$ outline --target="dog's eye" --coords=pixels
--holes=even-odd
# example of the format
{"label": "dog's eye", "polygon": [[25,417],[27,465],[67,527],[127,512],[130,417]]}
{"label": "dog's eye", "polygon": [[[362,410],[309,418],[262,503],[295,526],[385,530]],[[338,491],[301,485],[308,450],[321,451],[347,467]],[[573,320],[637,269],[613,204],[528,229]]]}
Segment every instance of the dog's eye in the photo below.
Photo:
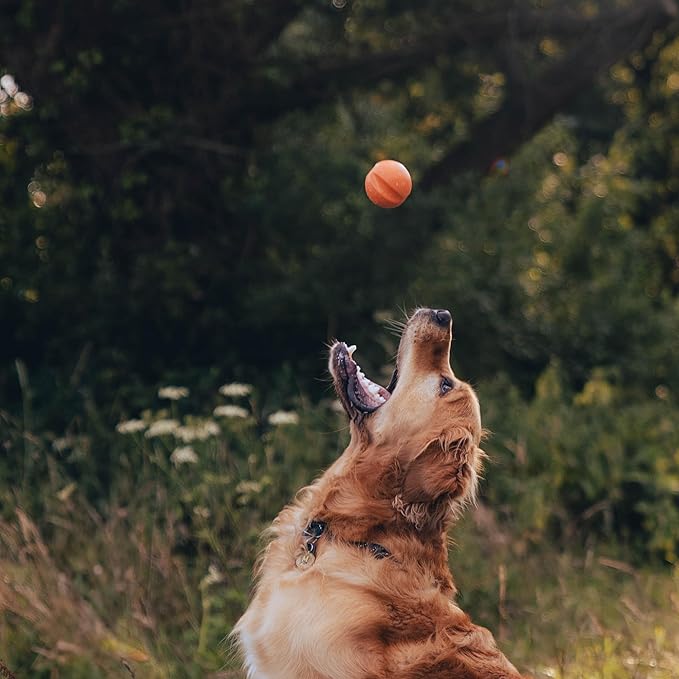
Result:
{"label": "dog's eye", "polygon": [[446,377],[443,377],[440,385],[440,389],[441,395],[445,395],[454,388],[454,381]]}

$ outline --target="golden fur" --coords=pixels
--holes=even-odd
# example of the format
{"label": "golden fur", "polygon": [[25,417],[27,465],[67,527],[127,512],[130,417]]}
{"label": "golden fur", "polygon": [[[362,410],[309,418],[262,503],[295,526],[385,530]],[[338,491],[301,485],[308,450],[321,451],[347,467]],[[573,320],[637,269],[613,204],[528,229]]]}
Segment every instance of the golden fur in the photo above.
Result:
{"label": "golden fur", "polygon": [[[399,348],[396,385],[390,398],[373,412],[364,412],[350,400],[339,357],[347,346],[337,342],[331,351],[330,366],[338,392],[351,420],[351,444],[331,467],[277,516],[270,531],[271,539],[257,569],[257,584],[251,603],[234,630],[250,679],[515,679],[521,676],[497,648],[490,631],[475,625],[454,601],[456,591],[448,565],[446,527],[474,494],[483,456],[479,446],[482,435],[479,406],[472,388],[454,377],[449,361],[452,331],[449,314],[421,308],[408,321]],[[308,552],[302,531],[313,520],[324,522],[328,528],[316,543],[315,561],[302,567],[297,560]],[[377,543],[391,554],[386,558],[377,558],[358,543]],[[442,379],[454,386],[444,393]]]}

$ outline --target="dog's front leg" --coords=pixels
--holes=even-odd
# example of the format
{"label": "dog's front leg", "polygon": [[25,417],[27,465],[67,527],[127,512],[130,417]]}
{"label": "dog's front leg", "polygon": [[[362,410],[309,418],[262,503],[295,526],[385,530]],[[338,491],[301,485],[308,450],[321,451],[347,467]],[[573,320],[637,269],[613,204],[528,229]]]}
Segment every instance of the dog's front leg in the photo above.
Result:
{"label": "dog's front leg", "polygon": [[[406,644],[394,655],[391,676],[395,679],[525,679],[498,648],[491,633],[487,629],[468,623],[462,625],[455,624],[421,644],[415,645]],[[468,617],[460,612],[463,617],[468,621]]]}

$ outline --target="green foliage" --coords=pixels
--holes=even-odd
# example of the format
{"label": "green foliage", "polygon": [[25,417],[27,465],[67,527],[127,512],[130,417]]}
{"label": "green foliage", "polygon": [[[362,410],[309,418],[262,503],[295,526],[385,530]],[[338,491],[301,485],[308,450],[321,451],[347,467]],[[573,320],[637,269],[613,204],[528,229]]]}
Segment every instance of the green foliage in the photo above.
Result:
{"label": "green foliage", "polygon": [[526,552],[524,543],[511,532],[504,532],[486,518],[483,522],[476,517],[476,521],[465,520],[455,532],[456,545],[451,556],[451,565],[461,591],[461,605],[481,623],[493,630],[499,644],[517,666],[537,678],[568,679],[594,678],[625,679],[640,677],[647,679],[671,679],[676,676],[677,658],[676,628],[677,616],[677,573],[660,575],[646,569],[636,569],[624,560],[624,552],[610,543],[591,543],[586,550],[559,553],[543,546]]}
{"label": "green foliage", "polygon": [[[229,385],[221,390],[243,396],[215,396],[213,417],[190,414],[183,389],[171,387],[159,393],[171,407],[145,411],[139,419],[122,421],[108,437],[110,474],[106,493],[99,487],[96,506],[89,500],[93,458],[98,452],[92,434],[31,435],[30,466],[17,474],[26,482],[0,483],[0,570],[6,575],[0,589],[0,636],[0,654],[17,673],[48,670],[54,663],[66,665],[74,676],[101,676],[121,672],[121,662],[139,663],[145,677],[197,677],[219,669],[225,661],[224,635],[244,609],[261,533],[284,503],[337,455],[344,442],[346,429],[328,406],[312,409],[300,402],[296,412],[280,411],[256,417],[257,396],[245,385]],[[7,421],[10,447],[26,444],[20,424]],[[36,643],[45,649],[37,657],[32,650]],[[4,462],[0,466],[4,476],[10,473]]]}
{"label": "green foliage", "polygon": [[[677,43],[671,26],[657,33],[608,72],[586,100],[570,97],[563,116],[511,158],[509,176],[469,177],[463,170],[481,166],[472,156],[431,186],[423,181],[459,144],[471,143],[485,159],[490,135],[478,131],[478,125],[524,101],[526,111],[516,112],[516,135],[498,137],[490,151],[500,157],[540,128],[529,115],[547,97],[521,87],[577,48],[584,29],[596,32],[614,25],[606,5],[537,8],[527,1],[506,14],[493,3],[447,3],[429,0],[413,8],[400,2],[287,3],[284,11],[270,3],[234,2],[225,7],[171,9],[159,2],[98,5],[13,3],[14,26],[0,37],[5,69],[34,97],[31,110],[12,108],[0,120],[0,310],[8,331],[0,360],[0,391],[15,413],[20,400],[12,361],[23,359],[40,402],[67,397],[69,381],[98,400],[133,407],[170,373],[193,382],[195,373],[219,370],[265,387],[282,364],[294,370],[304,388],[318,398],[319,341],[351,332],[372,366],[385,362],[375,313],[418,303],[453,306],[459,324],[463,371],[480,379],[505,371],[525,392],[555,355],[581,383],[596,366],[623,365],[633,379],[648,379],[649,356],[658,382],[673,383],[679,373],[671,348],[677,332],[676,207],[671,199],[677,180],[675,147]],[[412,170],[416,186],[412,198],[397,211],[378,210],[363,197],[362,180],[371,163],[385,156],[397,156]],[[46,427],[65,427],[67,418],[48,407],[42,411]],[[622,19],[635,8],[620,5]],[[608,43],[627,44],[619,35]]]}
{"label": "green foliage", "polygon": [[[69,677],[125,676],[126,664],[139,677],[240,676],[223,638],[246,605],[253,564],[261,547],[260,535],[283,504],[335,458],[347,442],[345,419],[332,402],[313,407],[298,401],[295,410],[261,414],[257,393],[245,385],[231,384],[214,397],[211,417],[193,412],[184,388],[168,387],[158,393],[169,407],[147,409],[109,434],[111,475],[106,492],[99,490],[96,505],[87,498],[91,458],[97,452],[91,435],[24,435],[20,423],[6,423],[14,445],[31,444],[31,468],[25,469],[29,484],[2,485],[0,533],[0,656],[17,675],[48,676],[58,667]],[[450,559],[461,589],[461,603],[480,623],[491,626],[512,659],[538,676],[571,679],[604,666],[611,678],[632,676],[665,679],[676,660],[676,607],[679,603],[676,574],[635,571],[644,549],[658,552],[676,564],[677,521],[668,502],[675,493],[679,460],[655,451],[678,447],[676,408],[665,401],[624,405],[621,419],[610,414],[620,391],[599,373],[580,392],[567,399],[558,366],[551,366],[539,380],[535,398],[527,404],[511,386],[501,380],[483,389],[487,423],[497,431],[486,446],[493,460],[484,483],[482,506],[453,530],[457,545]],[[632,525],[628,514],[635,514],[640,533],[627,535],[618,528]],[[557,537],[572,553],[561,557],[551,544]],[[625,577],[606,575],[611,568]]]}
{"label": "green foliage", "polygon": [[482,389],[486,423],[495,432],[487,448],[498,464],[489,473],[489,505],[504,508],[506,521],[522,531],[524,541],[541,543],[551,533],[569,540],[575,536],[586,541],[600,535],[617,535],[629,548],[627,559],[642,560],[650,553],[676,564],[679,558],[679,512],[679,435],[676,405],[662,388],[651,394],[626,389],[602,369],[595,370],[580,392],[568,392],[562,368],[555,362],[540,376],[533,399],[526,403],[508,381],[500,378]]}

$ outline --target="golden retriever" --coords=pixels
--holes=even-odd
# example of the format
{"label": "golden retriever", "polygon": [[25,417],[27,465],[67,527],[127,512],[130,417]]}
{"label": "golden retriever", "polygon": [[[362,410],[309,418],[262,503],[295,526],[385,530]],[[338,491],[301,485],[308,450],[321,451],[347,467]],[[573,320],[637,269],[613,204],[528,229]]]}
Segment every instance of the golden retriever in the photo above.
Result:
{"label": "golden retriever", "polygon": [[473,498],[484,455],[479,447],[482,434],[479,405],[472,387],[456,378],[449,364],[453,322],[447,310],[418,309],[410,318],[401,337],[394,376],[386,389],[366,378],[352,356],[356,347],[338,341],[331,347],[329,365],[337,393],[350,419],[351,439],[347,449],[319,479],[299,493],[295,502],[281,511],[270,529],[271,539],[257,568],[257,583],[252,601],[234,630],[249,679],[515,679],[521,676],[497,647],[489,630],[475,625],[454,601],[456,590],[448,565],[447,528],[466,502]]}

